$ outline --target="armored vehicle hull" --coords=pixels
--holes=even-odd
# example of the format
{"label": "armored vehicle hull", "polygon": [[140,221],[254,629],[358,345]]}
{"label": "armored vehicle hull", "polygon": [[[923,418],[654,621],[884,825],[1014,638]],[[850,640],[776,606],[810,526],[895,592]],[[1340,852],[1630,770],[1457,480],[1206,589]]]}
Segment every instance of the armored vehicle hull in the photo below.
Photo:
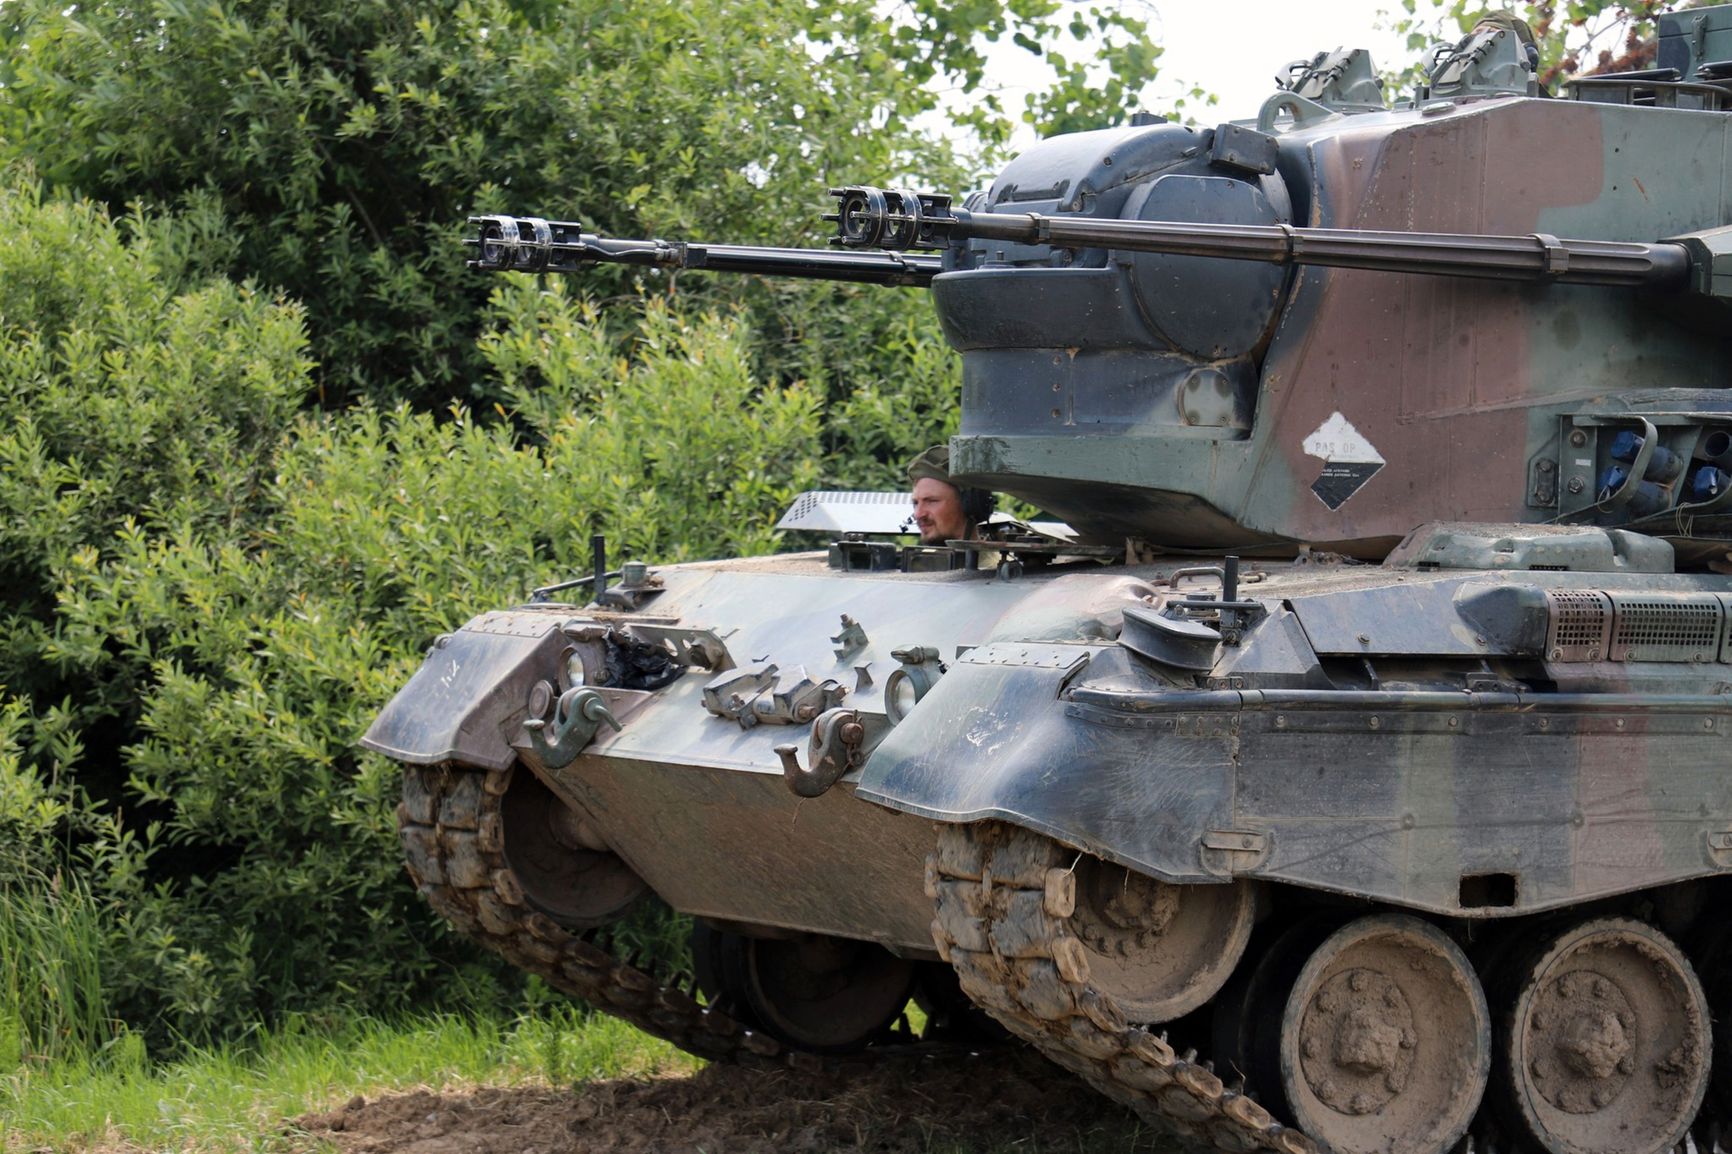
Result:
{"label": "armored vehicle hull", "polygon": [[[794,1065],[907,1040],[897,1021],[913,996],[939,1026],[966,1028],[980,1012],[1171,1132],[1226,1151],[1440,1152],[1457,1148],[1607,1154],[1715,1145],[1732,1085],[1732,932],[1720,914],[1732,868],[1732,400],[1732,67],[1732,8],[1702,10],[1661,40],[1667,71],[1585,80],[1542,100],[1516,29],[1491,21],[1439,56],[1410,108],[1387,110],[1363,53],[1319,55],[1250,120],[1205,131],[1158,123],[1043,142],[968,202],[861,186],[837,191],[842,248],[939,249],[939,257],[602,240],[570,222],[482,219],[476,267],[546,274],[605,260],[928,287],[964,367],[962,432],[951,444],[952,481],[1010,491],[1065,516],[1074,540],[978,535],[924,552],[844,538],[829,553],[644,569],[610,590],[601,562],[585,596],[485,614],[438,642],[365,741],[407,767],[400,828],[412,875],[453,924],[559,987],[702,1055]],[[694,990],[624,951],[612,928],[648,894],[693,917]]]}

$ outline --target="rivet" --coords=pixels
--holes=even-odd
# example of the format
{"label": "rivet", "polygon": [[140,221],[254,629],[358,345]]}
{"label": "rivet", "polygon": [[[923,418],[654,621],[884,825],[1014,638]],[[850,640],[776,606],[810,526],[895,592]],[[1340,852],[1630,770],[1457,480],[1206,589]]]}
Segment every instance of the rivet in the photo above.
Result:
{"label": "rivet", "polygon": [[1703,723],[1703,728],[1706,730],[1712,730],[1714,727],[1714,718],[1704,718]]}
{"label": "rivet", "polygon": [[1453,716],[1448,718],[1447,724],[1449,728],[1457,728],[1459,725],[1459,719]]}
{"label": "rivet", "polygon": [[1369,644],[1371,639],[1368,634],[1361,633],[1357,636],[1357,640],[1362,644]]}
{"label": "rivet", "polygon": [[1371,729],[1378,729],[1382,726],[1379,717],[1374,716],[1369,719],[1368,724]]}
{"label": "rivet", "polygon": [[1538,724],[1540,729],[1544,730],[1549,728],[1549,719],[1545,718],[1541,718]]}
{"label": "rivet", "polygon": [[1614,728],[1621,730],[1625,728],[1625,719],[1619,718],[1614,720]]}
{"label": "rivet", "polygon": [[1278,714],[1275,720],[1275,727],[1279,729],[1286,727],[1287,722],[1285,717]]}

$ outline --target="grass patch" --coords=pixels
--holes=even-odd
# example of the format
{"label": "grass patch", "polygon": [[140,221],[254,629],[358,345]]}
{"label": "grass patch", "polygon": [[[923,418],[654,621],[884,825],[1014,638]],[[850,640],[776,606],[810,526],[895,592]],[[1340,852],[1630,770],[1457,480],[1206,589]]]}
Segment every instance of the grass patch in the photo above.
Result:
{"label": "grass patch", "polygon": [[509,1022],[452,1014],[399,1023],[363,1020],[335,1029],[317,1030],[294,1025],[257,1034],[246,1043],[199,1050],[160,1066],[149,1064],[140,1045],[121,1053],[113,1047],[93,1057],[26,1061],[0,1083],[0,1151],[119,1149],[194,1151],[281,1150],[291,1148],[283,1120],[361,1094],[369,1095],[421,1086],[506,1085],[534,1082],[562,1085],[603,1078],[695,1070],[699,1061],[616,1020],[560,1006]]}
{"label": "grass patch", "polygon": [[51,876],[11,863],[0,871],[0,1070],[30,1059],[60,1060],[97,1051],[112,1033],[101,984],[101,928],[95,903],[77,879],[57,874]]}

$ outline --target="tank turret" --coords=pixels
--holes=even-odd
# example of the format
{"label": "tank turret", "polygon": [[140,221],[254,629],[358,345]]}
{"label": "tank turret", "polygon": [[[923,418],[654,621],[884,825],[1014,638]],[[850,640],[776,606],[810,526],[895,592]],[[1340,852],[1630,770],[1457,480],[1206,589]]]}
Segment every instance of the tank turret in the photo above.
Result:
{"label": "tank turret", "polygon": [[1647,526],[1687,516],[1693,538],[1732,539],[1711,473],[1657,479],[1630,471],[1610,450],[1619,433],[1634,433],[1684,461],[1704,463],[1732,429],[1725,386],[1732,377],[1732,119],[1718,112],[1608,103],[1606,93],[1639,94],[1655,82],[1601,80],[1593,101],[1456,98],[1396,111],[1301,115],[1276,132],[1234,122],[1207,130],[1166,123],[1061,136],[1029,149],[961,209],[945,197],[862,188],[840,190],[838,241],[853,254],[599,241],[570,226],[487,218],[478,267],[563,270],[586,260],[686,261],[688,265],[930,286],[946,336],[964,359],[963,420],[951,457],[961,480],[1023,497],[1063,518],[1091,541],[1139,539],[1153,546],[1290,552],[1299,542],[1375,558],[1425,519]]}

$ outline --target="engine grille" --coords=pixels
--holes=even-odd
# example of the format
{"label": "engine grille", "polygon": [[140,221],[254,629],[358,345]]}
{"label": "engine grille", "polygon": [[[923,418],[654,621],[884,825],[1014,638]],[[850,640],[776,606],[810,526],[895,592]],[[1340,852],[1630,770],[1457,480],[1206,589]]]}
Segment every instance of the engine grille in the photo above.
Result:
{"label": "engine grille", "polygon": [[1548,590],[1549,620],[1546,653],[1549,660],[1574,662],[1604,660],[1610,648],[1612,622],[1611,599],[1604,593],[1587,590]]}
{"label": "engine grille", "polygon": [[1711,662],[1719,659],[1726,610],[1714,594],[1687,594],[1668,596],[1613,594],[1614,619],[1611,651],[1613,661]]}
{"label": "engine grille", "polygon": [[1701,663],[1732,662],[1732,595],[1705,593],[1608,593],[1601,590],[1546,590],[1549,614],[1546,648],[1546,659],[1557,662],[1612,661]]}

